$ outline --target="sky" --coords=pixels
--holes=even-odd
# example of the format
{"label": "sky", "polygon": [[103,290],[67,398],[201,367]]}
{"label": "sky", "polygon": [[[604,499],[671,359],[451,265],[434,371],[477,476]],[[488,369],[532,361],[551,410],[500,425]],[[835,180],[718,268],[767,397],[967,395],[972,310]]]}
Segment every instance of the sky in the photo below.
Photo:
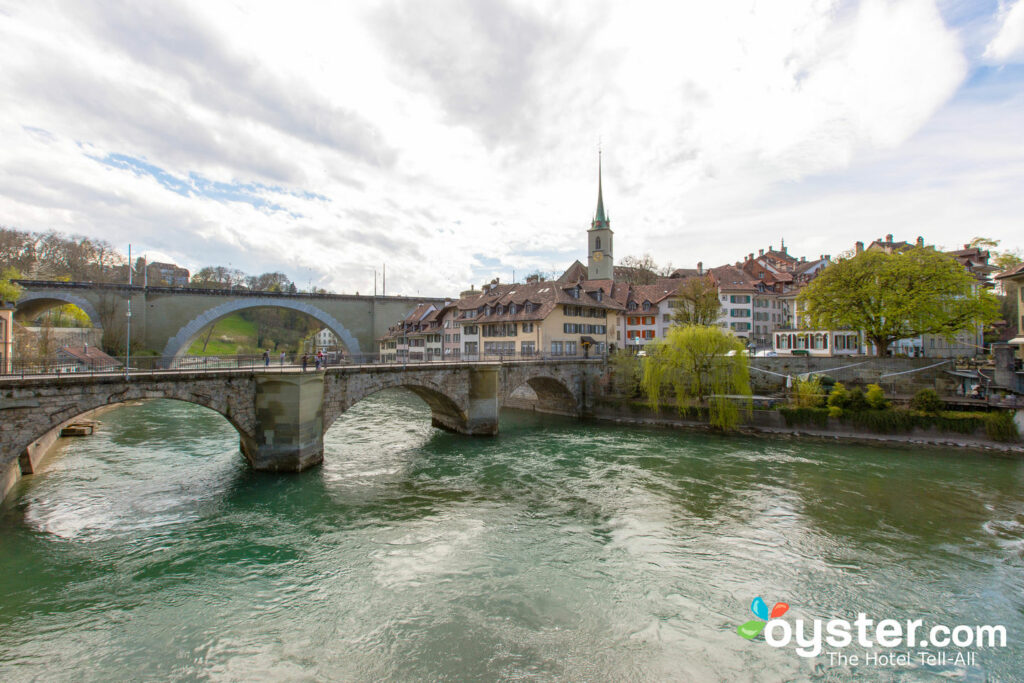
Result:
{"label": "sky", "polygon": [[954,248],[980,234],[1019,248],[1024,240],[1024,1],[946,0],[811,0],[623,2],[466,1],[394,2],[230,1],[0,0],[0,226],[98,237],[124,250],[191,268],[222,264],[254,274],[282,270],[300,285],[366,294],[386,263],[388,294],[449,295],[499,276],[503,282],[537,271],[558,274],[576,258],[586,262],[586,236],[596,205],[599,146],[602,151],[604,199],[615,235],[615,258],[648,253],[662,266],[722,265],[784,241],[792,255],[836,254],[887,234]]}

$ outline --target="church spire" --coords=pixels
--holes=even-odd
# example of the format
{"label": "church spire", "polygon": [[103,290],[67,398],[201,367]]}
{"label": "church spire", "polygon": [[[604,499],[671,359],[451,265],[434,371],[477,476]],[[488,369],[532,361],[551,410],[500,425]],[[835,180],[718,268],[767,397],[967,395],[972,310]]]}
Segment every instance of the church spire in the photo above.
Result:
{"label": "church spire", "polygon": [[602,180],[601,151],[599,148],[599,190],[597,208],[594,220],[592,222],[592,229],[609,228],[609,221],[606,216],[603,203]]}

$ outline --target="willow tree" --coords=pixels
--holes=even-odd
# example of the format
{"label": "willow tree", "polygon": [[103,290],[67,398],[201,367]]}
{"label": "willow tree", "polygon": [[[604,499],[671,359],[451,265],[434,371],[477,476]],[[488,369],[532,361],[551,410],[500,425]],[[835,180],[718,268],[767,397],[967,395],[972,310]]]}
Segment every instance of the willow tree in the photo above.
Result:
{"label": "willow tree", "polygon": [[657,411],[665,393],[673,393],[679,413],[685,414],[699,408],[708,408],[710,424],[725,430],[734,428],[739,422],[741,404],[749,411],[751,393],[748,362],[742,342],[730,333],[715,326],[688,325],[671,327],[664,340],[655,340],[647,344],[641,387],[653,408]]}
{"label": "willow tree", "polygon": [[804,316],[811,326],[819,328],[862,330],[875,347],[879,356],[883,356],[894,341],[926,334],[935,334],[951,339],[958,333],[992,321],[998,316],[998,303],[993,295],[980,287],[977,281],[952,257],[929,248],[914,248],[905,252],[889,254],[881,251],[869,250],[830,266],[808,284],[797,299],[805,308]]}

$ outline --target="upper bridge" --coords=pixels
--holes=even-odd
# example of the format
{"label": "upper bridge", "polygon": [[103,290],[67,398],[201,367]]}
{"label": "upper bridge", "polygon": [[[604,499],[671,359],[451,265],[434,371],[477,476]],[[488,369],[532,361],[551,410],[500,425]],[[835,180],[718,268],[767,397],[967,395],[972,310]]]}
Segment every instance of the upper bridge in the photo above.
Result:
{"label": "upper bridge", "polygon": [[297,368],[279,366],[196,371],[162,370],[124,376],[120,373],[85,375],[70,374],[28,377],[0,376],[0,500],[23,473],[32,473],[62,428],[98,408],[141,399],[174,399],[205,406],[224,416],[239,432],[241,452],[256,470],[299,471],[323,461],[323,435],[340,415],[364,398],[387,388],[402,387],[416,394],[430,406],[433,426],[469,435],[496,435],[500,409],[519,386],[528,386],[536,393],[539,406],[569,415],[584,415],[590,410],[605,363],[600,358],[501,362],[428,363],[405,365],[374,364],[331,367],[325,371],[304,372]]}
{"label": "upper bridge", "polygon": [[[130,286],[126,284],[17,280],[23,291],[17,303],[16,317],[21,320],[33,318],[45,310],[56,305],[74,304],[86,313],[95,327],[116,330],[119,338],[124,338],[125,321],[130,320],[132,341],[169,358],[182,356],[204,328],[231,314],[251,308],[270,307],[289,309],[311,316],[332,331],[353,356],[376,352],[375,340],[383,336],[391,325],[408,315],[418,302],[442,303],[444,299],[379,296],[269,292],[232,289],[210,289]],[[131,318],[127,316],[129,299],[131,303]]]}

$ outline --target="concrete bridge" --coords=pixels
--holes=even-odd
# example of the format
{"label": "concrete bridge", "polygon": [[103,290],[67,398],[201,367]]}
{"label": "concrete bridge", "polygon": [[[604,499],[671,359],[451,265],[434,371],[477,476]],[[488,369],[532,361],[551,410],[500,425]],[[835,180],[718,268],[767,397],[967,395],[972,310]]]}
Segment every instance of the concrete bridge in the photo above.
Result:
{"label": "concrete bridge", "polygon": [[375,340],[383,336],[388,327],[404,317],[420,302],[441,303],[444,299],[327,294],[294,294],[239,290],[129,286],[125,284],[18,280],[23,292],[17,303],[15,316],[17,320],[32,319],[50,307],[71,303],[79,307],[87,314],[95,327],[120,329],[125,323],[129,297],[131,301],[131,339],[145,348],[168,358],[184,355],[193,341],[205,327],[231,314],[251,308],[274,307],[298,311],[313,317],[333,332],[352,355],[376,353]]}
{"label": "concrete bridge", "polygon": [[132,375],[130,379],[116,373],[86,376],[12,377],[0,378],[0,500],[22,475],[35,472],[43,456],[58,437],[61,429],[97,408],[142,399],[174,399],[205,406],[224,416],[239,432],[241,451],[255,470],[300,471],[323,461],[323,435],[339,416],[362,399],[386,388],[403,387],[420,397],[430,406],[433,426],[468,435],[495,435],[500,411],[517,387],[528,386],[536,393],[540,408],[572,415],[588,414],[605,364],[602,360],[572,359],[482,363],[341,366],[322,372],[302,372],[297,369],[261,368],[255,370],[161,371]]}

